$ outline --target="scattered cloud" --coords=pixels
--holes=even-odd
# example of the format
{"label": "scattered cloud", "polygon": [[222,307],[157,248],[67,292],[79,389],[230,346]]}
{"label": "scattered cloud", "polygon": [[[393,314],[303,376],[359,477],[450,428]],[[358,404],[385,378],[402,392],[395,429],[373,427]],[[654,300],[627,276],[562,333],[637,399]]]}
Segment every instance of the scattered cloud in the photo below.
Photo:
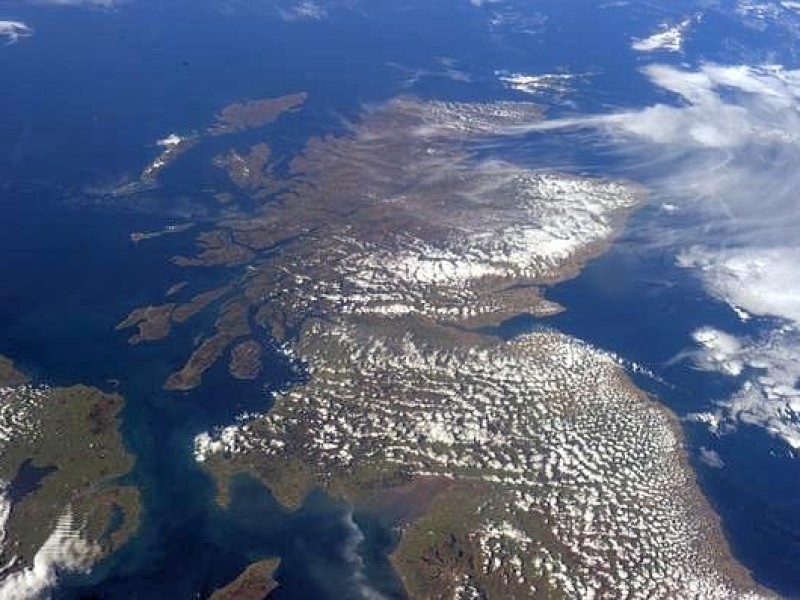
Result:
{"label": "scattered cloud", "polygon": [[631,47],[635,50],[641,52],[652,52],[656,51],[677,52],[682,51],[685,38],[692,24],[702,18],[702,14],[694,17],[687,18],[674,25],[664,24],[660,26],[659,31],[643,38],[635,38],[632,42]]}
{"label": "scattered cloud", "polygon": [[783,326],[755,339],[739,338],[712,328],[704,328],[694,333],[699,349],[695,356],[695,362],[699,368],[736,377],[740,384],[736,392],[729,398],[719,401],[713,410],[691,416],[693,420],[708,423],[714,433],[723,434],[735,431],[739,424],[758,426],[796,451],[800,451],[800,390],[796,387],[800,374],[800,333],[793,326]]}
{"label": "scattered cloud", "polygon": [[679,264],[698,276],[712,295],[729,304],[741,318],[762,317],[756,325],[762,329],[759,339],[738,338],[719,332],[700,331],[695,340],[702,350],[698,365],[744,380],[740,390],[732,397],[720,403],[718,412],[706,414],[709,424],[721,430],[737,422],[756,423],[794,448],[800,448],[800,391],[796,390],[800,371],[800,255],[800,131],[800,72],[775,65],[761,66],[704,64],[694,69],[655,64],[642,71],[665,95],[665,101],[644,108],[544,122],[525,128],[529,131],[568,131],[607,142],[627,159],[630,177],[647,182],[657,202],[672,207],[634,231],[635,249],[673,251]]}
{"label": "scattered cloud", "polygon": [[18,21],[0,20],[0,38],[5,37],[7,46],[18,41],[20,38],[32,35],[32,29],[24,23]]}
{"label": "scattered cloud", "polygon": [[543,31],[549,19],[544,13],[532,11],[529,3],[518,0],[469,0],[471,5],[485,13],[490,31],[494,34],[501,36],[511,34],[538,35]]}
{"label": "scattered cloud", "polygon": [[458,68],[458,64],[455,60],[447,58],[438,58],[438,66],[430,68],[414,68],[405,66],[399,63],[393,62],[386,63],[388,66],[402,74],[403,79],[402,86],[409,88],[414,86],[425,79],[433,78],[448,79],[455,82],[468,83],[472,82],[472,75],[463,69]]}
{"label": "scattered cloud", "polygon": [[498,78],[507,88],[533,95],[553,94],[560,95],[565,95],[572,92],[574,81],[585,76],[566,73],[536,74],[512,73],[502,71],[498,71],[495,73]]}
{"label": "scattered cloud", "polygon": [[719,454],[714,450],[703,447],[701,447],[699,453],[700,460],[708,466],[718,469],[722,468],[726,465]]}
{"label": "scattered cloud", "polygon": [[117,7],[118,2],[117,0],[31,0],[35,3],[57,6],[82,6],[98,8],[104,8],[108,9]]}
{"label": "scattered cloud", "polygon": [[311,0],[302,0],[302,1],[288,8],[284,8],[278,9],[282,19],[287,21],[310,20],[321,20],[328,16],[326,9]]}

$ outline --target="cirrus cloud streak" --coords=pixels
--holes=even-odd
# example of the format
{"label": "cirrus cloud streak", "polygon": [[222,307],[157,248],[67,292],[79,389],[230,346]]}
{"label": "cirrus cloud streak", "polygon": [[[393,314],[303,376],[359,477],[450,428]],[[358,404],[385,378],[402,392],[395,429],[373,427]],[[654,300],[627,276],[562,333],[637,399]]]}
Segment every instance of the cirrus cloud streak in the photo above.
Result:
{"label": "cirrus cloud streak", "polygon": [[543,122],[522,128],[527,132],[566,131],[608,143],[624,159],[629,175],[648,184],[656,198],[675,210],[639,224],[631,236],[633,250],[656,249],[675,253],[679,265],[693,271],[704,283],[708,293],[730,305],[743,320],[753,315],[771,319],[757,336],[736,338],[721,332],[701,332],[694,341],[699,345],[698,366],[741,379],[740,392],[718,404],[718,410],[705,416],[719,434],[735,429],[736,423],[758,425],[794,449],[800,448],[800,393],[797,389],[797,357],[800,351],[800,234],[800,72],[775,65],[761,66],[704,64],[694,69],[655,64],[642,69],[644,74],[664,95],[664,101],[643,108]]}

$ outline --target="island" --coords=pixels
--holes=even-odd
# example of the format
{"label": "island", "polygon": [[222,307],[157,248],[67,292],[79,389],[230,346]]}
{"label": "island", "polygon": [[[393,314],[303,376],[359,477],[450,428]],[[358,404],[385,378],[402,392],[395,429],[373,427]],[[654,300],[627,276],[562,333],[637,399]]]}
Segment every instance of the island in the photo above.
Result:
{"label": "island", "polygon": [[250,565],[233,581],[224,587],[213,592],[209,600],[262,600],[278,587],[277,582],[272,578],[280,563],[280,559],[271,558],[259,561]]}
{"label": "island", "polygon": [[[163,150],[140,172],[137,178],[126,177],[120,182],[111,186],[100,186],[89,191],[99,196],[107,195],[121,197],[137,194],[157,187],[159,175],[192,148],[204,142],[207,138],[228,135],[250,129],[263,127],[273,122],[284,114],[299,109],[306,101],[307,95],[303,92],[274,98],[267,98],[232,104],[224,107],[217,115],[213,123],[204,130],[180,135],[173,132],[154,144]],[[214,160],[218,167],[227,169],[234,180],[244,187],[251,186],[249,168],[253,177],[269,180],[268,174],[262,174],[257,165],[264,166],[269,156],[269,147],[260,143],[252,148],[248,157],[243,157],[231,149],[227,156],[221,155]],[[132,241],[136,242],[158,236],[166,232],[143,233],[137,232],[131,235]],[[218,192],[214,195],[222,205],[234,198],[229,192]]]}
{"label": "island", "polygon": [[248,101],[243,103],[234,103],[227,106],[216,116],[215,122],[207,131],[212,135],[222,135],[247,129],[261,127],[272,122],[286,112],[296,109],[304,104],[307,98],[306,93],[300,93],[280,97]]}

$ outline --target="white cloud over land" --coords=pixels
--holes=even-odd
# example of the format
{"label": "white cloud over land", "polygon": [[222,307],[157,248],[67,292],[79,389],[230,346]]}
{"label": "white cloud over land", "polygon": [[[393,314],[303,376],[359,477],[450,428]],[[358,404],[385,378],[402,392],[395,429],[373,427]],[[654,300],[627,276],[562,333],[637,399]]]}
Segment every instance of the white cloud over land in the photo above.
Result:
{"label": "white cloud over land", "polygon": [[31,566],[13,572],[0,582],[0,600],[41,599],[50,598],[52,589],[56,584],[60,573],[71,571],[76,572],[85,572],[93,564],[99,553],[99,549],[85,541],[81,536],[71,513],[67,511],[60,518],[54,530],[35,555]]}

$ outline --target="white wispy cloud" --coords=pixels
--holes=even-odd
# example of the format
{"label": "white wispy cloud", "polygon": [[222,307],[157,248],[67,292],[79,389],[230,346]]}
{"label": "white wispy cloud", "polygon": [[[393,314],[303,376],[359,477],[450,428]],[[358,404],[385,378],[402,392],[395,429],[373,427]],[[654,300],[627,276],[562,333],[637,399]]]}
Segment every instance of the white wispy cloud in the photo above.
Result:
{"label": "white wispy cloud", "polygon": [[6,45],[16,43],[20,38],[30,36],[33,32],[31,28],[24,23],[18,21],[4,20],[0,20],[0,37],[6,37]]}
{"label": "white wispy cloud", "polygon": [[0,582],[0,600],[13,600],[49,597],[48,592],[56,585],[59,571],[86,571],[98,555],[99,549],[85,541],[77,532],[72,514],[68,510],[59,520],[54,530],[35,555],[32,566],[14,572]]}
{"label": "white wispy cloud", "polygon": [[763,247],[716,250],[698,246],[689,249],[678,256],[678,264],[684,267],[698,269],[710,292],[716,297],[737,308],[740,315],[774,316],[783,318],[796,324],[800,324],[800,247],[785,247],[767,248]]}
{"label": "white wispy cloud", "polygon": [[288,8],[282,9],[278,9],[282,19],[287,21],[310,20],[321,20],[329,16],[325,8],[311,0],[303,0]]}
{"label": "white wispy cloud", "polygon": [[118,4],[118,0],[31,0],[36,3],[59,6],[81,6],[110,9],[111,8],[115,8]]}
{"label": "white wispy cloud", "polygon": [[644,237],[651,243],[666,245],[682,250],[695,245],[717,248],[772,249],[772,257],[782,250],[792,255],[800,243],[795,234],[800,229],[800,197],[795,191],[800,188],[800,137],[800,71],[787,70],[779,66],[726,66],[707,64],[696,70],[687,70],[665,65],[652,65],[644,69],[645,75],[656,85],[672,96],[672,100],[635,110],[557,120],[531,125],[528,130],[570,130],[601,135],[627,155],[631,177],[647,179],[657,198],[694,217],[685,219],[683,227],[667,230],[660,224]]}
{"label": "white wispy cloud", "polygon": [[352,571],[352,582],[358,597],[368,600],[385,600],[385,596],[373,588],[368,584],[364,561],[359,553],[359,549],[366,538],[358,526],[353,517],[352,511],[348,511],[344,514],[343,523],[348,532],[348,535],[344,542],[342,551],[343,557]]}
{"label": "white wispy cloud", "polygon": [[631,44],[632,49],[641,52],[652,52],[656,51],[677,52],[682,51],[685,38],[691,26],[695,20],[699,20],[701,16],[687,18],[676,24],[664,24],[660,26],[658,31],[646,37],[640,38],[634,38]]}
{"label": "white wispy cloud", "polygon": [[675,209],[642,225],[632,238],[638,247],[673,252],[679,264],[701,278],[710,294],[729,304],[742,317],[768,317],[762,337],[737,339],[720,333],[695,339],[704,352],[698,364],[744,380],[735,396],[721,401],[717,411],[704,416],[720,430],[730,430],[737,422],[759,425],[794,448],[800,448],[800,402],[796,389],[800,368],[795,358],[800,353],[800,202],[800,72],[777,65],[732,65],[704,64],[694,69],[651,64],[642,71],[665,95],[665,101],[644,108],[544,122],[525,129],[534,131],[569,130],[578,135],[598,136],[626,157],[631,177],[646,180],[656,200]]}
{"label": "white wispy cloud", "polygon": [[539,95],[549,93],[553,93],[561,95],[571,92],[575,80],[584,77],[581,75],[562,73],[528,74],[522,73],[510,73],[502,71],[497,71],[496,74],[498,78],[507,88],[533,95]]}
{"label": "white wispy cloud", "polygon": [[720,400],[713,410],[693,415],[692,419],[708,423],[716,434],[724,434],[735,430],[739,423],[762,427],[769,433],[795,450],[800,450],[800,390],[796,387],[800,372],[800,335],[794,327],[785,326],[768,332],[764,335],[756,338],[736,338],[724,332],[708,327],[694,332],[699,348],[694,361],[702,369],[720,372],[737,378],[740,384],[736,392],[729,398]]}

